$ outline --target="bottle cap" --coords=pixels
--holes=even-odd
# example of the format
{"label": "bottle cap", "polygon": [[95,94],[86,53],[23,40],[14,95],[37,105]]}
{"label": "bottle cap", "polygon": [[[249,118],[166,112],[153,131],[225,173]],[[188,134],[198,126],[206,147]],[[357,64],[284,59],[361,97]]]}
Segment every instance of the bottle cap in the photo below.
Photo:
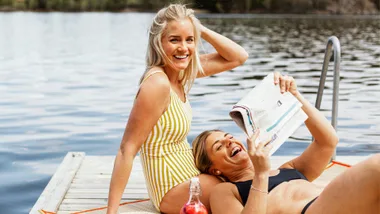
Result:
{"label": "bottle cap", "polygon": [[192,177],[190,181],[190,190],[188,191],[195,193],[199,193],[201,196],[201,190],[200,181],[198,177]]}
{"label": "bottle cap", "polygon": [[191,183],[200,183],[199,178],[200,177],[192,177],[191,179]]}

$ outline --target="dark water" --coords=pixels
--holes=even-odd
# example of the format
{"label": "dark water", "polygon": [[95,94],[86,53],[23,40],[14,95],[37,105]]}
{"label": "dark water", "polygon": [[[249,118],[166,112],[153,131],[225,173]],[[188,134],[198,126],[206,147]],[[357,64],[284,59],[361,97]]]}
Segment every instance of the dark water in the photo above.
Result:
{"label": "dark water", "polygon": [[[115,155],[137,90],[137,82],[144,69],[144,59],[147,42],[147,28],[154,14],[127,13],[123,14],[101,13],[43,13],[0,13],[0,137],[0,213],[28,213],[68,151],[82,151],[89,155]],[[241,133],[228,116],[229,109],[264,76],[273,71],[284,72],[295,77],[301,92],[314,104],[327,40],[332,34],[339,38],[342,46],[341,83],[338,124],[338,132],[341,141],[338,148],[338,155],[367,155],[380,151],[380,85],[380,18],[347,17],[343,18],[323,17],[240,16],[223,18],[217,17],[201,18],[204,24],[238,42],[248,50],[250,58],[243,66],[210,78],[200,79],[195,83],[190,95],[194,115],[192,127],[189,137],[190,142],[202,129],[221,128],[243,138]],[[299,155],[312,139],[303,126],[294,135],[275,155]],[[329,72],[322,106],[323,112],[330,117],[332,95],[332,76]],[[208,52],[212,50],[209,45],[204,44],[204,51]]]}

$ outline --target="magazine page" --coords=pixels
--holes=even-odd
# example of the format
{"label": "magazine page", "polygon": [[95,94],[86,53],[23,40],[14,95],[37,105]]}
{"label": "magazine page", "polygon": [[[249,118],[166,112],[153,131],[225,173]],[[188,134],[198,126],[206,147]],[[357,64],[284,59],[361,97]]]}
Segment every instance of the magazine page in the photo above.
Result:
{"label": "magazine page", "polygon": [[260,129],[260,134],[256,143],[270,139],[273,146],[273,150],[272,148],[270,156],[287,140],[289,136],[295,132],[298,127],[302,125],[307,118],[307,116],[301,108],[302,104],[289,92],[281,93],[279,85],[274,85],[274,74],[272,73],[264,78],[261,82],[246,95],[234,106],[230,112],[230,116],[241,129],[245,132],[247,136],[251,136],[258,129]]}

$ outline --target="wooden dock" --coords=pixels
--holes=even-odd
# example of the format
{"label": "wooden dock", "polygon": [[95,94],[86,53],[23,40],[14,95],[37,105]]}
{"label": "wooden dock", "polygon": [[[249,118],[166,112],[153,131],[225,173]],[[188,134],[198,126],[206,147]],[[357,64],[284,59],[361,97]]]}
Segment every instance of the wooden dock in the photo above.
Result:
{"label": "wooden dock", "polygon": [[[107,202],[109,186],[115,156],[87,156],[82,152],[69,152],[66,156],[31,210],[30,213],[33,214],[39,213],[38,210],[42,209],[60,214],[64,214],[106,206]],[[142,168],[140,158],[136,157],[133,166],[132,172],[128,183],[122,198],[122,202],[134,201],[149,198],[146,187]],[[367,158],[367,156],[338,156],[336,160],[352,165]],[[283,163],[293,158],[292,156],[272,156],[271,159],[272,168],[277,168]]]}

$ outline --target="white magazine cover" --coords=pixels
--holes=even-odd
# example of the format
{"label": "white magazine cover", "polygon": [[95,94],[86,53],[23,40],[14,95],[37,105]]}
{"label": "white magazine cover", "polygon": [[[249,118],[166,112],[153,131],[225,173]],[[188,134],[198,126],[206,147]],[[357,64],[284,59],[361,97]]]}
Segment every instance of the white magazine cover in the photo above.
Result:
{"label": "white magazine cover", "polygon": [[242,130],[246,133],[247,137],[253,135],[258,128],[260,129],[260,134],[255,143],[267,140],[272,137],[271,143],[273,147],[270,153],[270,156],[302,125],[307,118],[307,116],[301,108],[302,104],[289,92],[281,93],[279,84],[275,85],[274,82],[274,74],[270,73],[254,88],[235,105],[230,112],[231,117]]}

